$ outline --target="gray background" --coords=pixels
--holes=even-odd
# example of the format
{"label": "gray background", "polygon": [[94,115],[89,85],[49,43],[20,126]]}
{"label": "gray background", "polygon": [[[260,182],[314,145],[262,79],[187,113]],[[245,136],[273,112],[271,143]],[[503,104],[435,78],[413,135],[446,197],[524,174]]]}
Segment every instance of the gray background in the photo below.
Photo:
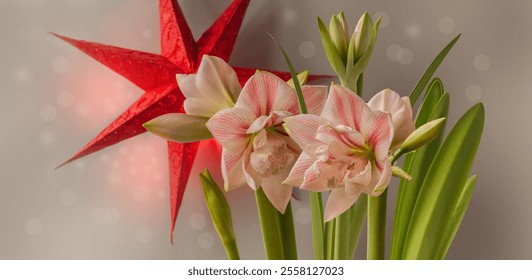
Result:
{"label": "gray background", "polygon": [[[158,53],[158,1],[136,0],[95,1],[91,0],[65,1],[1,0],[0,5],[0,115],[3,123],[0,141],[0,259],[212,259],[225,258],[224,252],[214,232],[195,175],[191,180],[178,221],[173,247],[169,241],[169,214],[166,148],[164,141],[147,134],[126,141],[54,171],[55,167],[74,153],[133,102],[143,92],[129,82],[65,43],[46,33],[52,31],[76,38]],[[479,178],[471,206],[448,257],[454,259],[532,259],[532,191],[530,184],[531,133],[529,121],[532,98],[529,88],[532,62],[530,28],[532,24],[532,1],[356,1],[252,0],[230,63],[238,66],[285,69],[281,55],[265,32],[270,32],[284,45],[297,67],[317,73],[332,74],[322,50],[316,26],[316,15],[328,20],[332,14],[344,10],[353,29],[358,17],[366,10],[372,15],[384,17],[374,55],[366,73],[365,88],[366,98],[387,86],[406,96],[437,52],[459,32],[464,35],[437,72],[451,96],[451,124],[475,102],[484,102],[487,111],[484,135],[473,171]],[[252,191],[243,188],[228,194],[233,210],[242,258],[264,258]],[[182,0],[181,5],[196,38],[206,29],[230,1]],[[310,214],[306,195],[301,193],[301,201],[293,202],[297,229],[300,258],[310,258]],[[195,164],[194,175],[206,166],[215,169],[219,160],[200,152],[201,164]],[[389,207],[393,208],[396,189],[392,186]],[[363,257],[363,247],[358,254]]]}

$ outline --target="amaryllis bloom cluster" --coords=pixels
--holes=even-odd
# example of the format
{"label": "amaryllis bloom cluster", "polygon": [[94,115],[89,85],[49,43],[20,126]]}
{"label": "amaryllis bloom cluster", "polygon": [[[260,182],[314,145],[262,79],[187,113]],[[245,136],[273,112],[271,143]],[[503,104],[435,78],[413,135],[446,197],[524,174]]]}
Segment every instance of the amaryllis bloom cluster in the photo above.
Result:
{"label": "amaryllis bloom cluster", "polygon": [[348,209],[357,199],[361,193],[376,196],[382,193],[389,184],[392,171],[389,155],[394,152],[414,129],[411,106],[409,100],[388,89],[377,93],[367,104],[349,89],[336,85],[331,86],[329,96],[325,86],[303,86],[302,91],[309,114],[300,115],[296,91],[292,86],[273,74],[263,71],[257,71],[242,88],[233,69],[222,59],[211,56],[204,56],[196,74],[176,76],[178,83],[186,99],[184,103],[185,114],[169,114],[156,118],[145,125],[148,130],[173,141],[190,142],[214,137],[222,147],[222,161],[221,168],[224,181],[224,188],[228,191],[247,185],[254,190],[261,188],[276,209],[284,213],[295,185],[310,191],[330,191],[324,218],[330,220]]}
{"label": "amaryllis bloom cluster", "polygon": [[[222,146],[222,173],[227,191],[246,185],[256,190],[261,186],[271,203],[283,214],[291,196],[293,187],[289,185],[283,185],[282,181],[287,177],[294,163],[301,151],[297,144],[288,136],[282,125],[285,118],[299,114],[299,108],[296,91],[284,81],[273,74],[259,70],[245,84],[233,108],[222,110],[215,114],[207,123],[207,127],[215,138]],[[327,89],[323,86],[303,86],[303,95],[310,113],[319,114],[324,105]]]}
{"label": "amaryllis bloom cluster", "polygon": [[332,85],[323,110],[320,116],[310,115],[299,115],[286,118],[285,121],[288,133],[303,151],[284,183],[290,185],[294,185],[310,191],[330,191],[324,215],[326,221],[333,219],[345,211],[355,203],[361,193],[376,196],[380,195],[388,186],[392,175],[392,171],[389,153],[394,147],[395,143],[401,143],[413,130],[412,111],[409,103],[400,98],[398,94],[390,90],[385,90],[377,94],[369,103],[372,107],[365,103],[364,100],[348,89],[337,85]]}
{"label": "amaryllis bloom cluster", "polygon": [[[300,114],[296,92],[288,83],[271,73],[259,71],[250,78],[242,88],[232,67],[220,58],[212,56],[204,56],[196,74],[184,75],[177,75],[177,81],[186,99],[184,103],[185,114],[181,113],[168,114],[155,118],[144,125],[150,132],[170,140],[180,142],[192,142],[213,137],[222,145],[222,173],[226,190],[232,190],[247,184],[254,190],[262,187],[267,197],[279,211],[284,212],[291,196],[293,187],[281,184],[287,176],[301,151],[299,147],[287,134],[282,126],[284,117]],[[303,94],[310,113],[319,114],[324,106],[327,90],[326,86],[302,86]]]}

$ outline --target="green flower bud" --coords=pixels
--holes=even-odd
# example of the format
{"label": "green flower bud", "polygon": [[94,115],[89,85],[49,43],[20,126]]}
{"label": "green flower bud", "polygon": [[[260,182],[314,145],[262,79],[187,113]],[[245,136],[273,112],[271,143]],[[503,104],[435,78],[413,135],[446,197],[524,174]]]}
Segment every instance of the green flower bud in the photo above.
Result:
{"label": "green flower bud", "polygon": [[345,76],[345,71],[346,67],[344,61],[345,61],[342,57],[335,43],[332,38],[329,30],[320,18],[318,16],[318,25],[320,33],[321,40],[327,57],[331,66],[340,78]]}
{"label": "green flower bud", "polygon": [[209,118],[185,114],[174,113],[170,113],[155,118],[147,122],[143,125],[148,131],[156,135],[171,141],[183,143],[195,142],[201,140],[208,139],[213,137],[205,125]]}
{"label": "green flower bud", "polygon": [[355,36],[354,47],[354,56],[356,60],[362,56],[368,49],[372,43],[374,35],[373,30],[374,25],[369,15],[366,11],[359,20],[357,24],[353,35]]}
{"label": "green flower bud", "polygon": [[323,45],[328,59],[333,69],[337,74],[343,86],[355,91],[357,82],[360,76],[364,71],[370,59],[376,39],[380,19],[374,24],[367,12],[362,15],[358,22],[354,32],[349,41],[347,24],[343,12],[337,15],[332,17],[328,29],[319,17],[318,24]]}
{"label": "green flower bud", "polygon": [[343,11],[337,15],[332,17],[329,26],[329,31],[331,38],[335,45],[338,50],[339,54],[344,62],[347,58],[348,42],[348,34],[347,25]]}
{"label": "green flower bud", "polygon": [[408,136],[401,146],[399,150],[402,154],[410,152],[415,150],[429,143],[437,137],[442,131],[445,125],[446,118],[444,117],[429,122],[424,124],[418,128]]}
{"label": "green flower bud", "polygon": [[392,166],[392,175],[396,177],[402,178],[408,181],[411,181],[412,179],[412,177],[406,172],[401,168],[398,166]]}
{"label": "green flower bud", "polygon": [[212,220],[215,228],[226,250],[229,259],[239,259],[238,250],[236,244],[236,239],[234,233],[230,208],[225,196],[213,179],[208,170],[206,170],[200,174],[200,180],[203,188],[205,200]]}

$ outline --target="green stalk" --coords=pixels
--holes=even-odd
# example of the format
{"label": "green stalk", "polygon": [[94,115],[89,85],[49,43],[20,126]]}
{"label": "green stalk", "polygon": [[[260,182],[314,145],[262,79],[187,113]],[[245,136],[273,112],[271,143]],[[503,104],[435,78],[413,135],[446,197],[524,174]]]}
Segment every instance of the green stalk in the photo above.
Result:
{"label": "green stalk", "polygon": [[237,246],[236,240],[233,239],[233,240],[228,241],[223,244],[228,258],[230,260],[240,260],[240,258]]}
{"label": "green stalk", "polygon": [[363,225],[367,214],[367,194],[361,194],[356,203],[351,209],[352,209],[351,221],[350,225],[351,229],[351,240],[349,246],[349,256],[353,259],[355,254],[359,240],[362,230]]}
{"label": "green stalk", "polygon": [[214,226],[230,260],[238,260],[240,259],[237,246],[236,239],[233,228],[230,208],[224,194],[216,184],[208,170],[207,169],[199,175],[203,191],[206,204]]}
{"label": "green stalk", "polygon": [[325,251],[324,234],[323,210],[322,201],[322,197],[321,193],[310,191],[310,201],[312,216],[312,230],[313,246],[314,258],[317,260],[322,260],[326,259]]}
{"label": "green stalk", "polygon": [[351,219],[351,215],[352,211],[348,210],[340,215],[336,218],[335,226],[334,241],[334,260],[347,260],[353,257],[349,255],[350,244],[350,233],[351,228],[350,225]]}
{"label": "green stalk", "polygon": [[278,216],[278,212],[268,199],[261,187],[255,192],[257,205],[261,226],[265,251],[268,260],[279,260],[284,259],[283,241],[281,235],[281,231],[280,222]]}
{"label": "green stalk", "polygon": [[284,255],[285,259],[292,260],[297,260],[297,250],[295,234],[293,216],[292,209],[290,201],[287,206],[286,210],[284,214],[277,212],[280,224],[281,239],[282,239]]}
{"label": "green stalk", "polygon": [[363,83],[364,73],[361,73],[359,77],[358,78],[356,88],[356,93],[361,97],[362,97],[363,91]]}
{"label": "green stalk", "polygon": [[334,219],[324,224],[326,225],[325,226],[325,239],[326,259],[331,261],[334,257],[334,253],[335,235],[335,227],[336,219]]}
{"label": "green stalk", "polygon": [[367,233],[368,237],[367,248],[367,260],[384,260],[385,252],[385,238],[386,216],[387,190],[385,190],[380,196],[376,197],[368,197],[368,229]]}

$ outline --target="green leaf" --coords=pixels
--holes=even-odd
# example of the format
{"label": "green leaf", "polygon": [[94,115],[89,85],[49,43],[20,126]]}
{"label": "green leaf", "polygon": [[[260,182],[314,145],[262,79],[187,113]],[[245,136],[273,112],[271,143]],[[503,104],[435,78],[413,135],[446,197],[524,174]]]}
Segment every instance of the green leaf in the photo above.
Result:
{"label": "green leaf", "polygon": [[287,206],[284,214],[278,212],[278,216],[280,227],[282,243],[283,243],[284,258],[288,260],[297,260],[297,250],[294,225],[291,203],[289,202]]}
{"label": "green leaf", "polygon": [[351,219],[351,211],[346,211],[334,219],[336,221],[335,224],[336,230],[335,228],[334,251],[334,260],[347,260],[353,258],[349,253],[350,237],[351,229],[350,225]]}
{"label": "green leaf", "polygon": [[457,205],[454,210],[451,221],[448,225],[443,236],[443,240],[440,244],[439,249],[436,254],[438,259],[444,259],[453,240],[458,230],[468,208],[470,200],[471,200],[475,186],[477,177],[474,175],[468,179],[463,189],[459,199]]}
{"label": "green leaf", "polygon": [[[309,71],[305,70],[306,71],[303,71],[298,74],[297,73],[297,78],[300,84],[300,85],[304,85],[307,81],[308,79]],[[295,89],[295,85],[293,80],[291,79],[287,81],[287,84],[291,86],[291,87]]]}
{"label": "green leaf", "polygon": [[331,220],[325,223],[325,252],[326,260],[333,260],[334,258],[334,249],[335,239],[336,219]]}
{"label": "green leaf", "polygon": [[302,114],[306,114],[307,110],[304,98],[298,76],[288,55],[282,47],[271,34],[267,33],[277,45],[281,51],[283,55],[289,69],[291,76],[291,80],[294,86],[297,96],[301,115]]}
{"label": "green leaf", "polygon": [[266,254],[268,260],[280,260],[285,259],[284,252],[280,220],[279,219],[277,210],[271,203],[265,194],[262,188],[258,188],[255,192],[257,206],[263,238],[263,242]]}
{"label": "green leaf", "polygon": [[443,85],[440,79],[436,77],[432,80],[427,89],[424,95],[423,101],[418,111],[415,122],[415,127],[417,128],[424,124],[428,122],[430,117],[433,112],[436,105],[444,93]]}
{"label": "green leaf", "polygon": [[403,257],[405,259],[438,259],[439,248],[446,237],[446,229],[452,221],[454,212],[464,188],[480,142],[484,124],[484,106],[479,103],[466,112],[452,129],[440,148],[426,176],[413,211],[405,243]]}
{"label": "green leaf", "polygon": [[[390,259],[402,259],[404,243],[406,237],[411,216],[423,182],[430,166],[440,146],[443,137],[443,133],[429,144],[417,150],[413,153],[406,155],[403,166],[405,171],[414,178],[411,181],[401,180],[398,191],[392,236],[391,240]],[[449,93],[442,94],[442,87],[429,87],[429,89],[425,94],[425,98],[415,122],[417,127],[433,119],[447,116],[449,107]],[[434,102],[437,96],[439,100]]]}
{"label": "green leaf", "polygon": [[208,170],[207,169],[202,173],[200,173],[200,179],[202,186],[207,207],[216,230],[226,251],[228,258],[232,260],[237,260],[240,258],[234,233],[230,208],[224,194],[216,184]]}
{"label": "green leaf", "polygon": [[410,94],[410,100],[412,105],[415,104],[419,96],[441,63],[446,56],[458,40],[462,34],[460,34],[454,38],[436,57],[430,65]]}
{"label": "green leaf", "polygon": [[324,225],[323,206],[322,197],[321,193],[310,191],[310,204],[312,216],[312,228],[313,248],[314,258],[317,260],[322,260],[326,259],[325,243],[324,238],[325,232]]}
{"label": "green leaf", "polygon": [[367,194],[361,194],[354,206],[351,207],[353,212],[351,216],[351,224],[350,222],[351,230],[351,236],[350,247],[349,252],[351,257],[354,257],[365,220],[367,212]]}

